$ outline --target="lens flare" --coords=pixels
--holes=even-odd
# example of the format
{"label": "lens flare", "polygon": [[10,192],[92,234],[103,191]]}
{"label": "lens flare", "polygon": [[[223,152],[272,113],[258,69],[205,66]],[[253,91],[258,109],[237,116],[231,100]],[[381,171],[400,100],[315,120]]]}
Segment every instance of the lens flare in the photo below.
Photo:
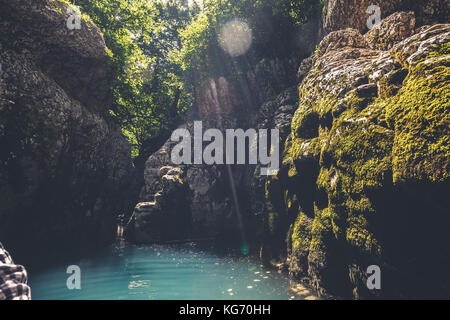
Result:
{"label": "lens flare", "polygon": [[236,19],[234,19],[225,24],[222,28],[220,33],[219,40],[220,45],[224,51],[228,53],[230,56],[235,57],[243,55],[248,51],[252,43],[252,32],[248,24],[243,21]]}

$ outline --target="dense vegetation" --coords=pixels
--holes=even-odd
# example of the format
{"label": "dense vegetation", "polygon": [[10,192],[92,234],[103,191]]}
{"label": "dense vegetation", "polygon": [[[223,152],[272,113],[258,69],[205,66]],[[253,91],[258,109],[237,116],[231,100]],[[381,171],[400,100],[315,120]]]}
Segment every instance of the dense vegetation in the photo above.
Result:
{"label": "dense vegetation", "polygon": [[171,52],[181,47],[181,41],[179,37],[179,31],[186,26],[192,18],[187,1],[176,1],[160,2],[141,0],[106,0],[102,1],[84,0],[73,0],[72,3],[80,7],[102,30],[107,46],[111,53],[110,63],[115,77],[113,87],[115,98],[115,104],[111,109],[112,114],[122,127],[124,133],[132,144],[134,157],[139,152],[139,148],[147,137],[158,134],[160,130],[173,126],[191,103],[190,99],[189,90],[183,87],[183,73],[179,64],[172,59]]}
{"label": "dense vegetation", "polygon": [[[287,46],[287,38],[296,25],[304,23],[309,17],[320,13],[323,1],[315,0],[264,0],[206,0],[202,1],[174,0],[157,1],[139,0],[71,0],[80,10],[97,24],[102,31],[111,56],[110,61],[115,77],[113,87],[116,102],[111,108],[111,114],[120,124],[133,147],[133,155],[137,156],[146,139],[157,136],[162,132],[173,129],[195,105],[196,97],[196,90],[207,77],[227,75],[231,79],[237,79],[250,66],[275,56],[285,58],[293,52]],[[228,59],[220,48],[219,33],[224,24],[233,19],[239,19],[247,22],[252,32],[253,44],[245,59],[237,59],[231,63],[223,62]]]}

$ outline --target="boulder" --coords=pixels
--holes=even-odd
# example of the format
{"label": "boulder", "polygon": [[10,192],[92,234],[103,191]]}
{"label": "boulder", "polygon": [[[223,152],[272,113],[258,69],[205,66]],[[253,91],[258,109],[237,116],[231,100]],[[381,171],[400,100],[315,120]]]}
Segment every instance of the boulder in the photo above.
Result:
{"label": "boulder", "polygon": [[366,32],[368,29],[367,22],[369,18],[374,12],[368,13],[368,8],[373,5],[376,5],[380,7],[381,20],[396,11],[403,0],[386,0],[374,2],[370,0],[328,0],[326,3],[323,16],[323,27],[326,34],[343,29],[352,28],[357,30],[362,33]]}
{"label": "boulder", "polygon": [[[157,152],[150,156],[145,165],[144,177],[145,183],[140,196],[140,202],[145,203],[155,203],[151,208],[153,215],[158,214],[164,216],[164,219],[147,219],[147,215],[137,214],[140,210],[140,204],[136,207],[132,222],[128,229],[128,238],[133,241],[143,243],[149,243],[163,241],[175,241],[213,237],[225,232],[224,228],[236,226],[232,216],[233,211],[231,197],[227,189],[228,181],[223,167],[204,165],[174,165],[171,159],[172,148],[177,144],[169,139]],[[188,123],[180,128],[187,128],[193,136],[193,123]],[[153,230],[159,230],[153,237]],[[209,124],[205,120],[204,125]]]}
{"label": "boulder", "polygon": [[413,35],[415,31],[415,16],[414,12],[396,12],[387,18],[381,23],[376,26],[367,33],[364,36],[369,45],[372,49],[387,50],[392,48],[397,43]]}
{"label": "boulder", "polygon": [[[107,49],[101,32],[93,23],[77,13],[75,8],[71,8],[63,1],[38,0],[11,1],[7,0],[1,0],[0,5],[3,9],[0,15],[2,22],[0,29],[2,36],[2,46],[9,49],[23,54],[37,65],[42,72],[57,83],[68,95],[82,103],[88,109],[99,112],[106,112],[112,103],[112,96],[110,91],[111,75],[108,70],[107,59]],[[74,13],[80,17],[80,29],[69,29],[66,24]]]}

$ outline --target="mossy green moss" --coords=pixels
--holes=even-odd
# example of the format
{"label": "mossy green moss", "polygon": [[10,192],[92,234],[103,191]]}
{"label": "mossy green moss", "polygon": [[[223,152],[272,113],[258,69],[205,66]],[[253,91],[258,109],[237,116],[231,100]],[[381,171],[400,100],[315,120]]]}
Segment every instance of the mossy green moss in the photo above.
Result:
{"label": "mossy green moss", "polygon": [[296,138],[292,139],[292,143],[290,144],[290,148],[284,155],[283,162],[288,163],[288,162],[303,158],[319,158],[322,146],[322,139],[318,138],[306,139]]}
{"label": "mossy green moss", "polygon": [[307,217],[304,213],[300,212],[293,226],[291,238],[292,240],[292,250],[300,250],[309,251],[309,247],[311,242],[312,220],[311,218]]}
{"label": "mossy green moss", "polygon": [[349,94],[347,102],[347,105],[350,110],[358,112],[366,108],[373,100],[372,98],[365,97],[361,97],[357,95],[356,91],[354,91]]}
{"label": "mossy green moss", "polygon": [[288,189],[285,190],[284,202],[284,206],[286,210],[287,215],[290,217],[295,217],[299,211],[300,209],[300,205],[299,200],[296,193]]}
{"label": "mossy green moss", "polygon": [[373,233],[369,231],[369,224],[366,218],[362,213],[358,215],[353,215],[349,217],[347,222],[348,224],[346,231],[346,239],[348,243],[352,246],[356,248],[364,253],[379,255],[381,254],[381,247]]}
{"label": "mossy green moss", "polygon": [[323,151],[331,154],[332,162],[344,175],[352,176],[352,180],[350,185],[343,185],[344,189],[355,193],[361,192],[366,188],[375,188],[381,186],[386,175],[390,172],[391,166],[391,156],[390,152],[392,148],[393,132],[383,127],[370,122],[368,118],[363,117],[358,119],[350,118],[341,119],[336,124],[335,130],[332,134],[338,136],[330,138],[327,149]]}
{"label": "mossy green moss", "polygon": [[332,221],[335,216],[334,212],[328,208],[321,210],[315,207],[315,217],[312,225],[311,232],[311,241],[309,247],[310,256],[309,259],[314,260],[321,260],[325,258],[328,253],[331,244],[337,240],[335,233],[333,229],[333,221]]}
{"label": "mossy green moss", "polygon": [[[434,51],[424,60],[411,67],[409,75],[405,85],[395,97],[377,102],[386,108],[387,121],[395,130],[395,140],[392,152],[393,156],[393,169],[395,182],[403,181],[407,179],[427,179],[431,181],[443,181],[449,177],[450,138],[450,57],[448,53],[448,43]],[[438,54],[445,51],[445,55]]]}

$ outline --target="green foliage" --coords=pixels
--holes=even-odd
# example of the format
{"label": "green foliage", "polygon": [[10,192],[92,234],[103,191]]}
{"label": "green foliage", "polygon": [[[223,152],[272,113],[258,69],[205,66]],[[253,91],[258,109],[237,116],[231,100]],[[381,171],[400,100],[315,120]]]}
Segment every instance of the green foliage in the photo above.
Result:
{"label": "green foliage", "polygon": [[288,10],[290,15],[293,19],[296,24],[305,23],[310,17],[314,17],[320,15],[322,11],[324,4],[324,0],[284,0],[284,8]]}
{"label": "green foliage", "polygon": [[[227,75],[231,81],[246,73],[248,67],[260,63],[264,65],[264,59],[292,53],[286,46],[296,24],[303,23],[310,17],[318,14],[322,5],[321,0],[304,0],[300,1],[284,0],[206,0],[189,4],[187,0],[150,1],[146,0],[71,0],[72,4],[80,8],[84,18],[89,17],[101,30],[110,53],[110,63],[114,77],[113,90],[115,103],[111,108],[111,114],[121,126],[125,135],[133,146],[133,156],[137,156],[138,152],[145,140],[162,132],[173,129],[183,118],[194,102],[194,93],[208,77]],[[253,34],[253,46],[245,63],[226,63],[226,58],[220,48],[218,35],[223,25],[232,19],[238,19],[248,22]]]}
{"label": "green foliage", "polygon": [[111,107],[111,114],[118,121],[133,147],[133,155],[136,156],[141,145],[148,138],[170,128],[174,127],[187,109],[191,104],[189,90],[183,83],[184,77],[181,67],[172,59],[171,52],[181,46],[178,31],[186,26],[191,19],[187,1],[179,0],[172,0],[163,2],[142,0],[72,0],[73,4],[80,7],[83,14],[87,14],[101,30],[104,36],[106,44],[111,53],[110,58],[110,63],[114,76],[113,90],[115,99],[115,105]]}
{"label": "green foliage", "polygon": [[[323,4],[321,0],[304,0],[300,1],[284,0],[204,0],[204,8],[186,28],[180,32],[183,44],[179,54],[180,62],[185,70],[191,73],[198,82],[209,76],[223,75],[227,70],[223,70],[223,63],[224,57],[220,49],[218,36],[224,24],[233,19],[239,19],[247,23],[252,31],[253,39],[252,51],[247,54],[247,62],[257,63],[264,59],[290,54],[289,45],[290,41],[289,37],[295,30],[295,25],[303,23],[309,18],[319,14]],[[239,72],[246,73],[245,64],[239,64]]]}

